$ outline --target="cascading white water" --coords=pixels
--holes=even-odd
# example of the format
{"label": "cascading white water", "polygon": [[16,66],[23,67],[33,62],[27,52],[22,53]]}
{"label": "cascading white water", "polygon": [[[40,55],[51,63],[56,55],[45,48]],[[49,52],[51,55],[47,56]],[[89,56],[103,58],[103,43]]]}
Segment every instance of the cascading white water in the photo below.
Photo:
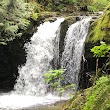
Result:
{"label": "cascading white water", "polygon": [[59,63],[60,65],[59,58],[59,47],[60,35],[59,37],[60,33],[60,28],[61,28],[60,26],[58,32],[57,30],[57,35],[55,39],[54,46],[54,57],[52,63],[52,65],[54,69],[58,69]]}
{"label": "cascading white water", "polygon": [[[47,89],[42,77],[44,73],[46,73],[49,68],[51,68],[51,64],[50,63],[55,55],[54,52],[57,50],[54,50],[56,39],[60,38],[59,37],[60,31],[60,25],[64,20],[64,18],[59,18],[54,22],[46,22],[38,27],[38,31],[32,36],[31,41],[30,43],[25,44],[25,47],[27,54],[26,60],[27,58],[26,65],[19,67],[19,76],[17,80],[17,82],[14,88],[15,88],[15,90],[8,94],[4,94],[0,95],[0,110],[16,110],[21,109],[27,107],[33,106],[45,105],[54,103],[59,100],[61,100],[60,97],[53,96],[52,94],[45,94],[46,90]],[[58,50],[57,51],[58,53]]]}
{"label": "cascading white water", "polygon": [[[51,67],[50,62],[54,59],[55,64],[55,68],[59,62],[59,46],[59,39],[60,29],[60,25],[64,20],[63,18],[59,18],[55,22],[49,23],[51,22],[46,22],[38,27],[38,31],[33,36],[30,43],[25,44],[25,46],[27,54],[27,60],[25,65],[21,67],[19,67],[19,76],[17,80],[17,82],[15,86],[15,91],[9,94],[5,94],[0,96],[0,110],[14,110],[35,105],[39,104],[43,105],[53,103],[61,99],[60,98],[51,95],[41,96],[45,94],[47,88],[43,81],[43,77],[42,79],[43,74],[47,72],[47,70]],[[83,48],[83,44],[88,31],[89,23],[90,18],[86,18],[74,24],[69,27],[65,41],[65,48],[63,53],[61,62],[62,68],[66,68],[67,70],[66,74],[64,75],[66,76],[65,80],[70,83],[74,83],[77,84],[78,82],[78,75],[80,67],[81,57],[82,52]]]}
{"label": "cascading white water", "polygon": [[64,18],[59,18],[55,22],[49,23],[51,22],[46,22],[38,27],[38,31],[32,36],[31,41],[30,43],[25,44],[26,51],[27,53],[27,57],[26,64],[23,66],[19,68],[19,76],[17,80],[17,82],[15,86],[15,92],[22,94],[39,95],[37,96],[41,95],[40,96],[45,94],[46,90],[47,89],[45,85],[42,77],[44,73],[48,72],[47,71],[50,67],[50,63],[52,60],[54,56],[54,43],[57,36],[58,38],[59,34],[60,25],[64,20]]}
{"label": "cascading white water", "polygon": [[65,83],[73,84],[73,82],[76,86],[76,90],[78,86],[78,81],[79,83],[78,79],[80,68],[82,54],[84,46],[84,42],[88,33],[89,24],[90,18],[91,20],[90,16],[88,19],[87,17],[83,19],[82,20],[75,23],[70,26],[67,32],[67,34],[65,38],[65,43],[64,52],[62,53],[61,66],[61,67],[66,69],[65,74],[64,72],[65,78]]}

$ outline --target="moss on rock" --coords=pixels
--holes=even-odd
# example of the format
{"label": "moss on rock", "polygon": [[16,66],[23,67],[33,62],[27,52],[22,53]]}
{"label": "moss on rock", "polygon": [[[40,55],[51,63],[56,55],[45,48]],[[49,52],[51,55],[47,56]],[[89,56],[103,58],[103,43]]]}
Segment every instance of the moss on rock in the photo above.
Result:
{"label": "moss on rock", "polygon": [[84,90],[84,92],[81,92],[80,94],[80,92],[74,97],[73,98],[69,104],[67,104],[63,110],[110,110],[110,77],[104,76],[102,76],[102,77],[97,80],[99,81],[96,81],[96,85],[95,85],[88,89]]}
{"label": "moss on rock", "polygon": [[103,15],[101,17],[91,24],[90,29],[90,31],[87,37],[86,42],[96,43],[96,42],[100,41],[104,41],[109,44],[110,44],[110,5],[109,5],[106,10],[105,10]]}

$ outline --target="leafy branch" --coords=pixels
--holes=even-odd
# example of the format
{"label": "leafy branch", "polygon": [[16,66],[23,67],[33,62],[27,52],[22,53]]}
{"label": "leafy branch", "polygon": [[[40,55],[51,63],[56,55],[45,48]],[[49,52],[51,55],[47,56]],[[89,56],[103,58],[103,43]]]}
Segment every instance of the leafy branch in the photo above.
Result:
{"label": "leafy branch", "polygon": [[98,46],[94,46],[91,50],[91,51],[94,55],[94,56],[96,59],[96,79],[97,79],[99,71],[98,72],[98,68],[99,58],[102,57],[109,57],[110,50],[110,46],[106,45],[106,43],[102,41],[99,43],[102,45]]}
{"label": "leafy branch", "polygon": [[70,92],[74,89],[75,85],[75,84],[64,85],[60,83],[64,81],[64,75],[63,77],[64,69],[60,69],[58,70],[49,70],[47,74],[46,72],[44,75],[45,82],[48,84],[48,88],[52,89],[52,91],[56,90],[59,91],[60,98],[62,96],[62,92],[63,93],[67,90]]}

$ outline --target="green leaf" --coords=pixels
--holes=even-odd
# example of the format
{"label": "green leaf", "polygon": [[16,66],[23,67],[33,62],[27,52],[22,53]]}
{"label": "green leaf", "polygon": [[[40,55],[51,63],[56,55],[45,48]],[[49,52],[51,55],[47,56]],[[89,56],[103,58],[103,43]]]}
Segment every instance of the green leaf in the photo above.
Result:
{"label": "green leaf", "polygon": [[104,57],[109,53],[110,47],[105,44],[106,43],[102,41],[101,43],[100,41],[101,45],[99,46],[94,46],[91,50],[90,48],[91,51],[94,55],[94,57]]}
{"label": "green leaf", "polygon": [[4,42],[0,42],[0,45],[6,45],[8,44]]}

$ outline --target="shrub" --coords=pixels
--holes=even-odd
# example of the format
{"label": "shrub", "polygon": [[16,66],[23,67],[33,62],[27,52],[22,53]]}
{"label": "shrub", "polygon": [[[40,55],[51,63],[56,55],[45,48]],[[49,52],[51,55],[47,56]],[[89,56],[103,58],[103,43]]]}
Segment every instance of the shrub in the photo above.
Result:
{"label": "shrub", "polygon": [[48,88],[52,89],[52,91],[56,90],[59,91],[59,95],[61,96],[64,91],[65,93],[65,90],[68,90],[71,94],[72,89],[73,90],[75,86],[74,84],[64,85],[63,85],[60,83],[64,81],[64,77],[63,74],[64,70],[62,69],[58,69],[60,70],[49,70],[47,74],[46,72],[44,75],[45,82],[48,84]]}

